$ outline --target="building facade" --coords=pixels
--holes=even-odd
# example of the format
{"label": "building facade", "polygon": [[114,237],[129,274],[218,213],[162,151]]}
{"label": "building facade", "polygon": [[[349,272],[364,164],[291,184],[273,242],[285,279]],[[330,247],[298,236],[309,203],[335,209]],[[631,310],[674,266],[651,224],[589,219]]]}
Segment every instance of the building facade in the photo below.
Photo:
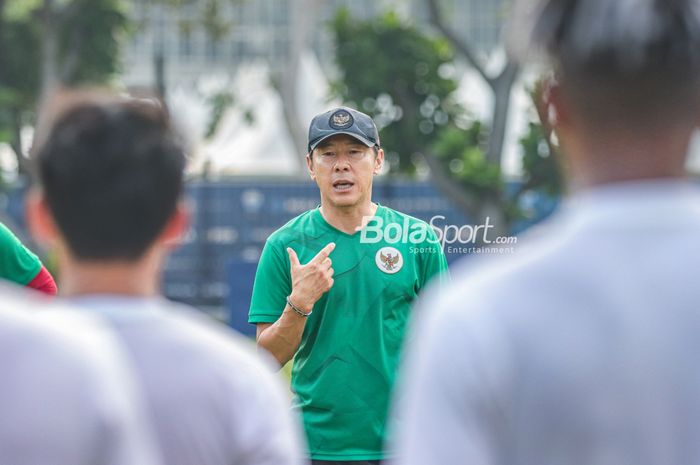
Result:
{"label": "building facade", "polygon": [[[391,9],[419,23],[425,23],[427,19],[425,0],[196,0],[181,2],[180,6],[172,7],[162,0],[131,0],[130,13],[136,26],[125,48],[123,82],[128,86],[148,86],[155,82],[157,57],[162,56],[167,81],[186,84],[205,76],[232,74],[243,63],[259,60],[268,64],[272,73],[279,75],[284,72],[293,53],[295,41],[302,31],[324,69],[331,76],[334,72],[334,46],[329,24],[339,8],[346,7],[355,18],[366,19]],[[441,0],[445,16],[460,36],[470,41],[478,51],[487,54],[499,45],[502,26],[510,0]]]}

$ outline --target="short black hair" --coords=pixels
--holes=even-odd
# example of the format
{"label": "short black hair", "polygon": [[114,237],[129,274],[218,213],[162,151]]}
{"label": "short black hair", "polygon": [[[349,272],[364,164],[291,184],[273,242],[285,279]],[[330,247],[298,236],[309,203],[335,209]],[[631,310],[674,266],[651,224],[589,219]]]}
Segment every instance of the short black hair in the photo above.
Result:
{"label": "short black hair", "polygon": [[141,257],[161,232],[175,211],[183,190],[185,154],[171,126],[167,112],[156,102],[129,99],[117,99],[106,102],[80,102],[62,113],[51,126],[46,139],[34,154],[37,174],[47,204],[72,254],[80,260],[135,260]]}

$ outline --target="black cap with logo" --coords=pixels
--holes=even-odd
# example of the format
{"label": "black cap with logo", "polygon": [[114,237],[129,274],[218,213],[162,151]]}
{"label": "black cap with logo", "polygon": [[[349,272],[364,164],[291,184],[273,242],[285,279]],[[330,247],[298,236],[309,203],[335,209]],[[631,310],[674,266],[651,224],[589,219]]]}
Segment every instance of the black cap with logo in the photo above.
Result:
{"label": "black cap with logo", "polygon": [[369,147],[380,146],[380,141],[377,128],[371,117],[359,111],[346,107],[339,107],[313,117],[309,127],[308,142],[308,152],[312,151],[323,141],[332,136],[339,134],[345,134],[353,137]]}

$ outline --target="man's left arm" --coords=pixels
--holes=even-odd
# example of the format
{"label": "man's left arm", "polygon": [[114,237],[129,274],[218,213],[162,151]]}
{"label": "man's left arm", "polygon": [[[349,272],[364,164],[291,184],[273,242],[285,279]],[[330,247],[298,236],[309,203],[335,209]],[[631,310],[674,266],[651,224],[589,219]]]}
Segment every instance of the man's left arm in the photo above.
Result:
{"label": "man's left arm", "polygon": [[0,279],[7,280],[54,296],[57,292],[57,287],[53,278],[49,272],[43,265],[37,256],[20,241],[9,228],[0,222]]}

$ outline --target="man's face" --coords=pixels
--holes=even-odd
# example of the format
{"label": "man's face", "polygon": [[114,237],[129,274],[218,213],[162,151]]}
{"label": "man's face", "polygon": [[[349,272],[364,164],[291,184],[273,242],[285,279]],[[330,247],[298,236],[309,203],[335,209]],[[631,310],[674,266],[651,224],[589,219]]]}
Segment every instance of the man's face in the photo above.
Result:
{"label": "man's face", "polygon": [[319,187],[322,200],[328,206],[339,208],[345,208],[360,205],[367,201],[371,200],[371,190],[373,178],[381,170],[384,154],[381,148],[376,155],[375,150],[350,136],[341,134],[331,137],[315,148],[307,158],[307,164],[311,178],[315,180]]}

